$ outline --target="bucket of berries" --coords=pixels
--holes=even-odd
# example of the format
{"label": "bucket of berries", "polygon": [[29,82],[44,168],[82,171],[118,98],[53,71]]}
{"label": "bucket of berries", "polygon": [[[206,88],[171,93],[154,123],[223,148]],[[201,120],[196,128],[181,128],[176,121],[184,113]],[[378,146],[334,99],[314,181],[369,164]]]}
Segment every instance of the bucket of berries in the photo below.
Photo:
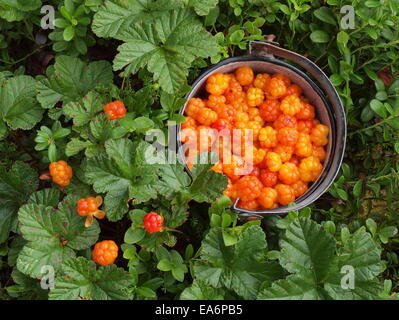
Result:
{"label": "bucket of berries", "polygon": [[212,169],[227,176],[229,182],[224,194],[233,200],[233,207],[242,218],[259,219],[266,215],[286,213],[291,210],[298,210],[307,206],[319,198],[333,182],[341,165],[345,147],[346,135],[346,122],[344,109],[338,94],[328,78],[319,67],[305,57],[282,48],[274,43],[254,41],[250,43],[250,55],[226,59],[205,71],[194,83],[192,89],[186,96],[187,101],[180,111],[185,117],[186,121],[178,126],[178,143],[180,156],[185,159],[186,168],[189,173],[198,155],[204,152],[214,152],[219,155],[219,159]]}

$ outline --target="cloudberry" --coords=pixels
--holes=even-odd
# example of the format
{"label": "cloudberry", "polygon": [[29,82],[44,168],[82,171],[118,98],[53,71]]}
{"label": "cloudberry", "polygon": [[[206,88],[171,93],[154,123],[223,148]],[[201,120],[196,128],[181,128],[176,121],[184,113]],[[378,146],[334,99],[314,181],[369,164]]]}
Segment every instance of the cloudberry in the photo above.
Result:
{"label": "cloudberry", "polygon": [[226,102],[226,97],[222,95],[212,95],[212,94],[208,96],[208,100],[206,101],[206,105],[207,107],[212,109],[215,111],[217,110],[219,106],[224,105]]}
{"label": "cloudberry", "polygon": [[311,139],[312,143],[316,146],[325,146],[327,143],[328,145],[328,136],[329,130],[328,126],[321,124],[317,124],[311,131]]}
{"label": "cloudberry", "polygon": [[278,74],[273,75],[273,78],[279,79],[283,81],[286,87],[289,87],[291,84],[291,80],[286,76],[282,74],[278,73]]}
{"label": "cloudberry", "polygon": [[286,127],[292,128],[296,128],[297,126],[297,122],[296,118],[290,115],[288,115],[282,114],[278,116],[278,118],[274,121],[273,125],[276,130]]}
{"label": "cloudberry", "polygon": [[302,181],[303,180],[298,180],[297,182],[291,185],[291,187],[294,191],[295,197],[297,198],[303,195],[308,189],[307,183]]}
{"label": "cloudberry", "polygon": [[195,120],[199,122],[201,124],[207,126],[209,126],[217,120],[218,116],[216,112],[209,108],[202,108],[193,116]]}
{"label": "cloudberry", "polygon": [[270,94],[270,96],[277,99],[282,97],[286,94],[286,90],[287,90],[286,86],[282,80],[275,77],[274,77],[269,81],[268,81],[265,88],[265,92],[269,94]]}
{"label": "cloudberry", "polygon": [[86,216],[87,218],[86,219],[85,226],[88,227],[92,224],[94,220],[93,217],[95,217],[99,219],[103,219],[105,216],[105,212],[101,210],[98,210],[99,206],[101,206],[102,202],[102,197],[100,196],[96,196],[98,197],[92,197],[79,199],[77,203],[77,213],[82,216]]}
{"label": "cloudberry", "polygon": [[249,108],[247,112],[249,116],[249,120],[258,122],[262,124],[263,126],[264,122],[264,121],[260,115],[260,112],[258,108],[256,107],[251,107],[253,108]]}
{"label": "cloudberry", "polygon": [[238,196],[236,188],[230,179],[228,179],[228,184],[226,190],[224,190],[223,194],[234,200],[237,198],[238,198]]}
{"label": "cloudberry", "polygon": [[252,69],[250,67],[244,66],[236,69],[235,74],[235,76],[238,82],[239,82],[241,86],[245,86],[249,85],[253,82],[254,78],[254,74]]}
{"label": "cloudberry", "polygon": [[227,99],[228,103],[233,103],[234,101],[238,101],[244,98],[242,86],[240,84],[236,79],[235,77],[231,77],[229,85],[224,95],[225,95],[226,99]]}
{"label": "cloudberry", "polygon": [[260,196],[263,185],[262,184],[258,178],[254,176],[245,176],[238,180],[236,184],[237,191],[239,196],[241,200],[246,201],[250,201],[255,199]]}
{"label": "cloudberry", "polygon": [[208,77],[206,81],[206,91],[214,95],[222,95],[226,90],[229,86],[230,77],[228,75],[218,72]]}
{"label": "cloudberry", "polygon": [[259,178],[265,187],[272,187],[276,185],[278,180],[278,172],[273,172],[267,169],[261,169]]}
{"label": "cloudberry", "polygon": [[297,97],[301,96],[302,92],[302,90],[299,86],[295,84],[292,84],[287,87],[286,95],[284,96],[294,95],[299,96]]}
{"label": "cloudberry", "polygon": [[216,110],[217,115],[219,119],[225,119],[229,121],[229,122],[233,122],[236,114],[236,111],[233,106],[229,105],[220,105]]}
{"label": "cloudberry", "polygon": [[277,144],[277,131],[275,130],[270,126],[267,126],[259,130],[259,132],[258,139],[260,143],[261,146],[265,148],[272,148],[276,146]]}
{"label": "cloudberry", "polygon": [[72,168],[68,165],[66,161],[60,160],[57,162],[53,162],[49,165],[50,175],[52,177],[52,181],[59,185],[59,186],[64,187],[68,186],[72,177]]}
{"label": "cloudberry", "polygon": [[259,208],[259,204],[257,200],[256,199],[249,201],[242,201],[241,198],[237,205],[240,208],[248,210],[255,210]]}
{"label": "cloudberry", "polygon": [[216,129],[218,131],[226,130],[230,130],[231,129],[231,125],[229,121],[225,119],[217,119],[212,125],[211,127],[214,129]]}
{"label": "cloudberry", "polygon": [[105,240],[95,244],[94,250],[92,252],[92,257],[95,262],[103,266],[106,266],[114,263],[118,255],[118,247],[114,241],[110,240]]}
{"label": "cloudberry", "polygon": [[251,87],[253,88],[249,88],[247,92],[247,102],[250,107],[253,107],[261,105],[264,99],[264,95],[263,90],[255,87]]}
{"label": "cloudberry", "polygon": [[299,134],[298,135],[298,131],[294,128],[285,127],[278,130],[277,137],[280,144],[285,145],[293,146],[297,143]]}
{"label": "cloudberry", "polygon": [[279,177],[278,175],[279,180],[285,184],[290,185],[296,183],[299,179],[300,178],[299,171],[296,165],[290,162],[287,162],[282,165],[279,171]]}
{"label": "cloudberry", "polygon": [[297,114],[301,109],[301,102],[298,96],[294,95],[291,95],[286,97],[281,101],[280,108],[284,114],[290,115],[293,116]]}
{"label": "cloudberry", "polygon": [[311,105],[307,103],[302,103],[299,111],[296,115],[296,118],[299,120],[311,120],[315,118],[315,108]]}
{"label": "cloudberry", "polygon": [[163,225],[164,217],[154,212],[150,212],[145,215],[143,219],[143,223],[144,227],[148,233],[162,232],[163,230]]}
{"label": "cloudberry", "polygon": [[322,162],[326,159],[326,152],[324,148],[320,146],[321,147],[313,146],[313,151],[312,155],[316,157]]}
{"label": "cloudberry", "polygon": [[183,129],[190,128],[195,128],[197,125],[195,119],[191,117],[187,116],[186,118],[185,116],[185,122],[181,124],[181,128]]}
{"label": "cloudberry", "polygon": [[257,199],[258,203],[265,209],[272,209],[277,199],[277,192],[275,189],[268,187],[266,187],[262,189],[261,194]]}
{"label": "cloudberry", "polygon": [[105,113],[107,113],[110,119],[110,120],[114,120],[122,118],[125,116],[127,111],[123,102],[119,100],[116,100],[105,105],[103,109]]}
{"label": "cloudberry", "polygon": [[311,130],[313,127],[313,121],[311,120],[301,120],[297,122],[297,129],[299,132],[303,132],[307,134],[310,134]]}
{"label": "cloudberry", "polygon": [[308,157],[312,155],[313,151],[313,147],[311,142],[310,137],[308,134],[301,132],[300,131],[297,144],[295,146],[295,154],[301,157]]}
{"label": "cloudberry", "polygon": [[188,102],[188,103],[185,110],[185,114],[189,116],[194,118],[198,111],[205,107],[205,103],[202,99],[198,98],[191,98]]}
{"label": "cloudberry", "polygon": [[257,166],[255,166],[249,175],[258,177],[259,179],[260,175],[260,171],[261,171],[259,167]]}
{"label": "cloudberry", "polygon": [[274,149],[273,147],[273,152],[275,152],[280,155],[280,157],[283,163],[284,163],[290,160],[294,151],[294,147],[293,146],[281,145],[277,145]]}
{"label": "cloudberry", "polygon": [[260,116],[266,121],[268,122],[272,122],[276,120],[279,116],[281,113],[280,106],[280,102],[276,99],[267,99],[267,100],[263,102],[260,106],[259,111]]}
{"label": "cloudberry", "polygon": [[200,126],[198,127],[197,128],[197,136],[198,150],[201,152],[207,151],[211,151],[212,147],[216,141],[216,130],[205,126]]}
{"label": "cloudberry", "polygon": [[253,85],[257,88],[264,90],[265,87],[267,83],[271,78],[269,74],[257,74],[253,83]]}
{"label": "cloudberry", "polygon": [[282,159],[281,161],[280,155],[274,152],[268,152],[265,157],[264,162],[265,160],[265,164],[268,169],[273,172],[276,172],[280,170],[282,163]]}
{"label": "cloudberry", "polygon": [[237,112],[235,116],[235,117],[234,121],[237,122],[248,122],[249,120],[249,114],[245,112]]}
{"label": "cloudberry", "polygon": [[318,158],[314,157],[315,156],[311,156],[301,160],[301,162],[299,166],[300,178],[302,181],[307,182],[316,181],[320,174],[323,168]]}
{"label": "cloudberry", "polygon": [[180,130],[179,136],[180,134],[180,139],[183,143],[184,144],[197,145],[197,132],[196,128],[194,128],[190,127]]}
{"label": "cloudberry", "polygon": [[298,167],[299,167],[300,161],[301,161],[299,157],[297,155],[293,155],[289,161],[290,162],[294,164]]}
{"label": "cloudberry", "polygon": [[245,162],[241,157],[234,155],[233,155],[228,159],[224,159],[223,164],[223,171],[233,182],[238,180],[241,176],[247,174],[247,166]]}
{"label": "cloudberry", "polygon": [[289,185],[283,184],[279,184],[275,186],[275,190],[277,191],[277,202],[285,206],[294,201],[295,201],[295,196],[294,191]]}

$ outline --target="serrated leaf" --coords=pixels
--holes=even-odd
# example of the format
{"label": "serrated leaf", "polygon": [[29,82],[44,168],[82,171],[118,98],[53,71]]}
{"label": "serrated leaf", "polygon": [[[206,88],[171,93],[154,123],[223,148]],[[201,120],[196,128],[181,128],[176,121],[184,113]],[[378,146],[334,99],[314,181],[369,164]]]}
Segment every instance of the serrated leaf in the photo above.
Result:
{"label": "serrated leaf", "polygon": [[73,118],[74,125],[78,126],[82,126],[86,124],[99,112],[103,110],[103,102],[102,98],[96,91],[91,91],[80,100],[75,102],[70,102],[63,106],[63,110],[64,114],[72,118]]}
{"label": "serrated leaf", "polygon": [[33,128],[35,124],[39,122],[42,118],[43,112],[36,100],[36,82],[31,76],[17,76],[2,82],[0,88],[0,117],[14,130],[19,129],[28,130]]}
{"label": "serrated leaf", "polygon": [[89,141],[83,141],[78,138],[72,138],[67,144],[65,148],[65,153],[67,157],[69,157],[77,154],[81,151],[92,145],[94,145]]}
{"label": "serrated leaf", "polygon": [[208,285],[218,288],[223,286],[230,290],[232,290],[245,299],[252,299],[256,296],[258,288],[263,281],[272,281],[278,279],[282,276],[282,268],[276,263],[272,263],[265,261],[264,257],[267,247],[264,233],[260,227],[256,226],[250,226],[244,230],[240,236],[236,245],[227,247],[224,243],[221,228],[213,228],[203,240],[200,261],[194,264],[194,269],[196,277],[201,279]]}
{"label": "serrated leaf", "polygon": [[30,203],[45,205],[46,206],[57,207],[61,194],[59,190],[58,189],[50,188],[46,188],[48,189],[43,189],[32,194],[30,196],[27,202]]}
{"label": "serrated leaf", "polygon": [[199,279],[193,281],[191,286],[184,289],[180,296],[180,300],[224,300],[224,291],[219,288],[214,288],[211,286],[207,285]]}
{"label": "serrated leaf", "polygon": [[130,275],[121,268],[118,268],[114,265],[96,268],[96,264],[92,261],[87,260],[83,257],[79,257],[65,262],[61,267],[63,275],[56,278],[55,288],[50,291],[49,296],[49,300],[125,300],[131,298],[127,288],[130,283]]}
{"label": "serrated leaf", "polygon": [[43,108],[52,108],[55,104],[61,100],[66,104],[72,101],[78,100],[84,96],[98,85],[102,85],[106,86],[112,83],[113,75],[111,65],[106,61],[96,61],[92,62],[87,65],[78,58],[62,55],[57,57],[53,68],[48,69],[47,74],[48,78],[38,81],[37,86],[38,93],[37,98]]}

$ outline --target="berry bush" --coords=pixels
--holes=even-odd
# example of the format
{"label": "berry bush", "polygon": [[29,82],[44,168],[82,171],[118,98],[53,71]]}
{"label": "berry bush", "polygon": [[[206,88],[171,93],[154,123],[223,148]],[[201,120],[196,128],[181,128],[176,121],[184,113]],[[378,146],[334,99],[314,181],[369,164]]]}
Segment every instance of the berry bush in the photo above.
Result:
{"label": "berry bush", "polygon": [[[0,1],[0,299],[57,299],[173,300],[178,299],[322,299],[331,300],[398,299],[399,283],[399,141],[399,5],[397,0],[250,0],[62,0]],[[242,67],[233,75],[214,73],[206,82],[207,100],[196,98],[189,101],[184,115],[179,113],[192,84],[206,68],[226,58],[246,55],[250,40],[274,39],[283,47],[309,58],[322,68],[338,91],[345,107],[348,133],[344,162],[334,183],[320,199],[300,211],[248,221],[240,219],[232,208],[232,199],[239,199],[238,206],[250,210],[288,205],[307,192],[309,185],[319,176],[324,160],[329,128],[315,120],[319,118],[311,103],[300,99],[303,90],[284,75],[255,74],[250,68]],[[242,178],[234,169],[247,170],[245,159],[232,155],[229,163],[225,162],[223,148],[217,153],[209,152],[213,129],[220,132],[231,129],[252,130],[258,142],[251,151],[256,166]],[[172,146],[178,139],[195,146],[195,151],[187,156],[188,172]],[[170,129],[176,124],[183,126],[185,137],[174,138]],[[202,130],[210,135],[195,139]]]}

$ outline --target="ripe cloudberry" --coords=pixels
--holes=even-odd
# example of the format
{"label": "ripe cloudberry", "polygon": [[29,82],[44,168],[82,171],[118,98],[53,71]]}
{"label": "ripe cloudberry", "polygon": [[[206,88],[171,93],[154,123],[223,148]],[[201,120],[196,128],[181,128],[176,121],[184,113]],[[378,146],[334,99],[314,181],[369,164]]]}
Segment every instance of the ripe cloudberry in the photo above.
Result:
{"label": "ripe cloudberry", "polygon": [[212,94],[208,96],[208,100],[206,101],[206,105],[209,109],[210,108],[215,111],[220,107],[218,106],[224,105],[226,102],[226,97],[222,95],[212,95]]}
{"label": "ripe cloudberry", "polygon": [[236,184],[236,186],[239,197],[244,201],[250,201],[256,199],[261,194],[261,190],[263,186],[259,179],[257,177],[253,176],[243,176]]}
{"label": "ripe cloudberry", "polygon": [[282,74],[278,73],[274,75],[273,74],[273,78],[279,79],[282,80],[287,88],[291,85],[291,81],[290,78]]}
{"label": "ripe cloudberry", "polygon": [[314,146],[324,146],[328,144],[328,138],[329,130],[328,126],[321,124],[317,124],[311,131],[311,140]]}
{"label": "ripe cloudberry", "polygon": [[243,100],[245,97],[245,93],[244,95],[242,87],[240,84],[234,76],[231,76],[230,79],[229,85],[224,95],[226,98],[228,103],[234,103],[232,102]]}
{"label": "ripe cloudberry", "polygon": [[233,106],[223,104],[225,105],[220,105],[216,110],[217,115],[219,119],[225,119],[229,121],[229,122],[233,122],[235,118],[236,112],[236,111]]}
{"label": "ripe cloudberry", "polygon": [[206,81],[206,91],[214,95],[222,95],[229,86],[230,78],[228,75],[218,72],[208,77]]}
{"label": "ripe cloudberry", "polygon": [[313,156],[312,156],[302,159],[300,165],[299,164],[300,179],[305,182],[311,182],[316,181],[320,174],[323,168],[318,158]]}
{"label": "ripe cloudberry", "polygon": [[266,121],[268,122],[272,122],[276,120],[279,116],[281,113],[279,100],[275,99],[267,99],[267,100],[263,102],[260,106],[259,111],[260,116]]}
{"label": "ripe cloudberry", "polygon": [[87,227],[91,226],[93,222],[95,217],[99,219],[103,219],[105,217],[106,213],[102,210],[98,210],[102,203],[102,199],[101,195],[96,197],[92,197],[79,199],[77,203],[77,213],[82,216],[87,216],[85,224],[86,228]]}
{"label": "ripe cloudberry", "polygon": [[68,186],[72,177],[72,168],[68,165],[66,161],[60,160],[56,162],[53,162],[49,165],[50,175],[52,177],[52,181],[59,185],[59,186],[64,187]]}
{"label": "ripe cloudberry", "polygon": [[150,212],[145,215],[143,219],[143,223],[144,227],[148,233],[162,232],[163,230],[163,225],[164,217],[154,212]]}
{"label": "ripe cloudberry", "polygon": [[247,102],[250,107],[253,107],[261,105],[264,99],[264,94],[263,90],[255,87],[252,87],[248,89],[247,94]]}
{"label": "ripe cloudberry", "polygon": [[267,126],[259,130],[259,132],[258,139],[260,143],[261,146],[265,148],[272,148],[276,146],[277,144],[277,131],[275,130],[270,126]]}
{"label": "ripe cloudberry", "polygon": [[259,208],[259,204],[257,200],[256,199],[249,201],[244,201],[240,199],[237,205],[240,208],[248,210],[255,210]]}
{"label": "ripe cloudberry", "polygon": [[265,87],[267,83],[271,78],[269,74],[257,74],[253,83],[253,85],[257,88],[264,90]]}
{"label": "ripe cloudberry", "polygon": [[279,184],[275,186],[275,190],[277,191],[277,202],[285,206],[294,201],[295,201],[295,194],[293,189],[288,185],[283,184]]}
{"label": "ripe cloudberry", "polygon": [[201,124],[206,126],[210,126],[212,124],[217,120],[218,116],[216,112],[209,108],[202,108],[192,117]]}
{"label": "ripe cloudberry", "polygon": [[279,180],[285,184],[290,185],[296,183],[300,178],[299,170],[298,169],[296,165],[290,162],[287,162],[282,165],[279,171],[279,177],[278,175]]}
{"label": "ripe cloudberry", "polygon": [[253,82],[254,78],[254,74],[252,69],[250,67],[244,66],[236,69],[235,74],[235,76],[238,82],[239,82],[241,86],[245,86],[249,85]]}
{"label": "ripe cloudberry", "polygon": [[311,142],[310,137],[308,134],[301,132],[300,131],[297,144],[295,146],[295,154],[301,157],[308,157],[312,155],[313,153],[313,147]]}
{"label": "ripe cloudberry", "polygon": [[286,95],[284,96],[294,95],[299,96],[297,97],[301,96],[302,92],[302,90],[299,86],[295,84],[292,84],[287,87]]}
{"label": "ripe cloudberry", "polygon": [[259,122],[263,127],[264,122],[263,118],[260,116],[260,112],[258,108],[256,107],[251,107],[253,108],[249,108],[247,112],[249,117],[249,120]]}
{"label": "ripe cloudberry", "polygon": [[272,187],[276,185],[278,180],[278,172],[273,172],[267,169],[261,169],[260,172],[259,178],[262,183],[265,187]]}
{"label": "ripe cloudberry", "polygon": [[291,185],[291,187],[294,191],[295,197],[297,198],[303,195],[308,189],[307,183],[301,180],[298,180],[297,182]]}
{"label": "ripe cloudberry", "polygon": [[122,118],[125,116],[127,111],[123,102],[119,100],[116,100],[105,105],[103,109],[105,113],[107,113],[110,119],[110,120],[114,120]]}
{"label": "ripe cloudberry", "polygon": [[187,116],[186,118],[185,116],[185,121],[186,122],[182,123],[181,128],[183,129],[190,128],[194,128],[198,125],[197,124],[194,118]]}
{"label": "ripe cloudberry", "polygon": [[296,118],[290,115],[288,115],[282,114],[278,116],[278,118],[274,121],[273,125],[276,130],[286,127],[292,128],[296,128],[297,126],[297,122]]}
{"label": "ripe cloudberry", "polygon": [[92,252],[92,257],[95,262],[103,266],[106,266],[114,263],[118,255],[118,247],[114,241],[110,240],[105,240],[95,244],[94,250]]}
{"label": "ripe cloudberry", "polygon": [[264,161],[266,166],[270,171],[275,172],[279,171],[281,167],[282,163],[282,161],[280,155],[274,152],[268,152],[265,157]]}
{"label": "ripe cloudberry", "polygon": [[203,152],[212,150],[212,148],[216,141],[216,130],[208,127],[206,126],[198,126],[197,129],[197,136],[196,134],[198,146],[198,151]]}
{"label": "ripe cloudberry", "polygon": [[290,160],[294,151],[294,147],[292,146],[282,145],[278,144],[275,148],[274,147],[272,151],[280,155],[280,157],[283,163],[284,163]]}
{"label": "ripe cloudberry", "polygon": [[226,130],[230,130],[231,129],[231,125],[229,121],[225,119],[218,119],[212,124],[211,128],[212,128],[218,131]]}
{"label": "ripe cloudberry", "polygon": [[251,172],[250,171],[249,175],[258,177],[259,179],[260,175],[260,171],[261,169],[257,166],[255,166]]}
{"label": "ripe cloudberry", "polygon": [[311,120],[301,120],[297,122],[297,130],[300,132],[307,133],[305,134],[310,134],[311,130],[313,127],[313,121]]}
{"label": "ripe cloudberry", "polygon": [[238,198],[238,194],[235,186],[229,178],[228,180],[228,184],[226,190],[224,190],[223,194],[234,200]]}
{"label": "ripe cloudberry", "polygon": [[280,129],[279,129],[277,133],[278,142],[282,144],[283,145],[293,146],[297,143],[299,135],[297,130],[294,128],[285,127]]}
{"label": "ripe cloudberry", "polygon": [[200,110],[204,108],[205,108],[206,104],[205,103],[202,99],[198,98],[191,98],[188,102],[187,106],[184,113],[190,117],[194,118],[198,112]]}
{"label": "ripe cloudberry", "polygon": [[241,176],[249,173],[247,169],[247,166],[244,160],[240,157],[235,155],[230,155],[232,156],[227,158],[229,159],[224,159],[223,162],[223,171],[233,182],[238,180]]}
{"label": "ripe cloudberry", "polygon": [[257,199],[258,203],[265,209],[272,209],[274,206],[278,195],[276,190],[272,188],[268,187],[266,187],[261,190],[261,194]]}
{"label": "ripe cloudberry", "polygon": [[315,118],[315,108],[311,105],[307,103],[301,103],[301,107],[299,111],[296,115],[296,118],[300,120],[311,120]]}
{"label": "ripe cloudberry", "polygon": [[281,101],[280,108],[284,114],[285,114],[293,116],[297,114],[301,109],[302,106],[299,97],[296,95],[291,95],[286,97]]}
{"label": "ripe cloudberry", "polygon": [[327,155],[325,149],[322,147],[313,146],[313,151],[312,155],[316,157],[322,162],[325,160]]}
{"label": "ripe cloudberry", "polygon": [[283,97],[286,93],[287,89],[285,84],[282,80],[275,77],[274,77],[268,81],[265,87],[265,92],[271,96],[273,98],[277,99]]}

